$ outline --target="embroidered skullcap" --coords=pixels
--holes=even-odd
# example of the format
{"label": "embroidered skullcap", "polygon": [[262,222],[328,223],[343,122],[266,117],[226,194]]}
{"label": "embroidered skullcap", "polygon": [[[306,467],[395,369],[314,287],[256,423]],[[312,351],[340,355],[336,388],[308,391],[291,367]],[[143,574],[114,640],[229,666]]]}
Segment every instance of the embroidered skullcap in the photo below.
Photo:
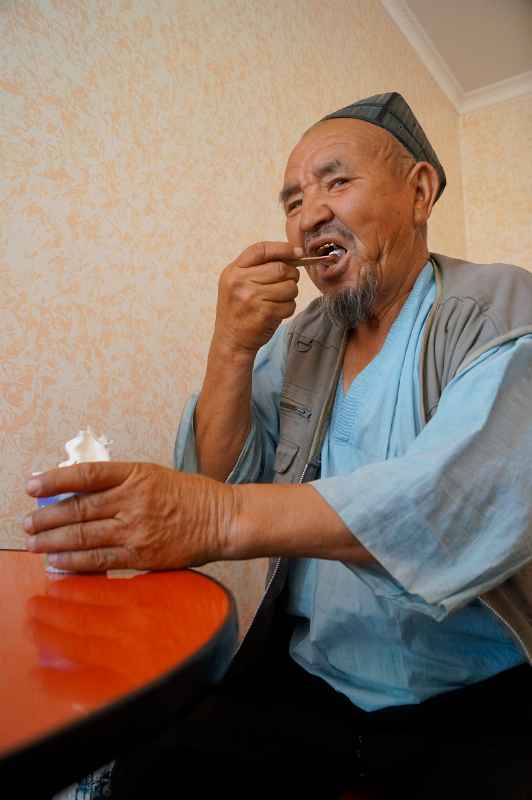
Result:
{"label": "embroidered skullcap", "polygon": [[436,201],[441,196],[446,184],[446,176],[443,168],[425,133],[405,99],[396,91],[383,94],[375,95],[356,102],[324,117],[323,120],[338,118],[349,118],[358,119],[378,126],[386,130],[396,138],[418,162],[425,161],[431,164],[438,174],[440,182]]}

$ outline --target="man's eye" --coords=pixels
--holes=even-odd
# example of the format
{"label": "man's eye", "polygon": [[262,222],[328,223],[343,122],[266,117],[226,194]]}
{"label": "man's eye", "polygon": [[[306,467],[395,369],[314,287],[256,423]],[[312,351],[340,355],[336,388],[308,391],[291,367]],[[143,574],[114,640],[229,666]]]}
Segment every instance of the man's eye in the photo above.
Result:
{"label": "man's eye", "polygon": [[347,183],[349,179],[341,177],[337,177],[332,180],[329,185],[329,188],[334,188],[337,186],[341,186]]}
{"label": "man's eye", "polygon": [[302,200],[298,199],[288,202],[286,206],[286,212],[287,214],[299,207],[301,206]]}

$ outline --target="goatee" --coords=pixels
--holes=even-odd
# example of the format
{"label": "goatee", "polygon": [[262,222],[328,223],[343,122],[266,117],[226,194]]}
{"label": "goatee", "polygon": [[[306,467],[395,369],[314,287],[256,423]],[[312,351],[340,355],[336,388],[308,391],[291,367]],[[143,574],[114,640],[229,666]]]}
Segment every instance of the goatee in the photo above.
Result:
{"label": "goatee", "polygon": [[347,287],[336,292],[329,293],[322,296],[322,305],[325,312],[333,324],[354,329],[360,323],[367,322],[374,318],[378,289],[378,280],[373,270],[366,270],[360,273],[359,287]]}

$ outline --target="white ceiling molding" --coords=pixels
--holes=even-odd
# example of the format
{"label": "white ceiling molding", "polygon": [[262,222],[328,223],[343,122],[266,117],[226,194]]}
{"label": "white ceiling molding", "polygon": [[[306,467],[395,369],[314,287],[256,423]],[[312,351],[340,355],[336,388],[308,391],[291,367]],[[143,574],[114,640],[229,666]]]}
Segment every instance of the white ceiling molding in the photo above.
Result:
{"label": "white ceiling molding", "polygon": [[479,108],[497,103],[519,96],[532,93],[532,70],[519,75],[464,93],[459,110],[462,114]]}
{"label": "white ceiling molding", "polygon": [[532,70],[466,93],[463,88],[423,27],[405,0],[381,0],[382,5],[407,39],[440,87],[452,102],[459,113],[464,113],[518,96],[532,92]]}
{"label": "white ceiling molding", "polygon": [[404,0],[381,0],[383,6],[412,46],[440,87],[453,103],[458,111],[463,95],[463,89],[436,48],[425,30]]}

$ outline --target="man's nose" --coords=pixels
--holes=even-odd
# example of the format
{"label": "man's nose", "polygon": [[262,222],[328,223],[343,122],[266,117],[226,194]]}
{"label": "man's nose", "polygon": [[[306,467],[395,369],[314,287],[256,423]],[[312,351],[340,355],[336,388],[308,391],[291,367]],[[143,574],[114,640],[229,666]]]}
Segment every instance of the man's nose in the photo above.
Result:
{"label": "man's nose", "polygon": [[329,221],[335,216],[327,204],[321,194],[317,193],[315,194],[309,194],[303,198],[299,220],[300,229],[304,233],[308,233]]}

